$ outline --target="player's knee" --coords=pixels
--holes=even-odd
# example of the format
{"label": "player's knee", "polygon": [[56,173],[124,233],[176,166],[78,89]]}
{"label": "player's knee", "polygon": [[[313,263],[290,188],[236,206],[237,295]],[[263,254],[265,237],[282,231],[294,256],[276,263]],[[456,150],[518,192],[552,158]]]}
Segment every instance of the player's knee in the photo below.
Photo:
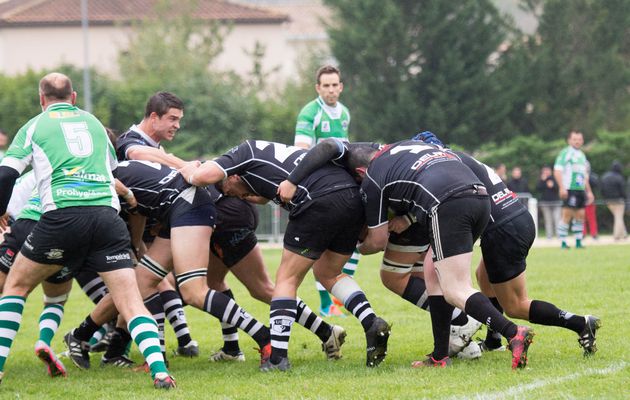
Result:
{"label": "player's knee", "polygon": [[177,286],[184,302],[197,308],[203,307],[206,294],[209,289],[206,283],[206,268],[190,270],[176,275],[176,280]]}

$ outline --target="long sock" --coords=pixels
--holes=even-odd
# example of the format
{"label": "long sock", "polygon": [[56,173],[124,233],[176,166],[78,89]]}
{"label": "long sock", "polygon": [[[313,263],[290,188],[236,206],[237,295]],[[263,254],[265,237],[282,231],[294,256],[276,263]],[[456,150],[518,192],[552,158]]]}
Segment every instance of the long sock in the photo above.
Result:
{"label": "long sock", "polygon": [[39,319],[39,339],[50,346],[53,338],[59,326],[64,313],[64,304],[49,304],[44,307]]}
{"label": "long sock", "polygon": [[[223,351],[231,353],[236,353],[240,352],[238,331],[237,327],[228,323],[221,322],[221,327],[224,344],[223,347]],[[232,290],[228,289],[222,293],[231,299],[235,299]]]}
{"label": "long sock", "polygon": [[486,326],[498,332],[509,340],[516,335],[517,330],[517,326],[512,322],[503,316],[492,304],[488,298],[481,293],[477,292],[468,298],[465,304],[465,312],[477,320],[486,324]]}
{"label": "long sock", "polygon": [[413,304],[418,307],[424,310],[428,310],[429,306],[428,298],[429,298],[428,294],[426,291],[426,285],[424,280],[415,276],[411,276],[405,289],[402,295],[402,298]]}
{"label": "long sock", "polygon": [[106,325],[103,325],[95,332],[89,340],[88,342],[90,346],[94,345],[100,341],[104,336],[107,332],[107,330]]}
{"label": "long sock", "polygon": [[347,310],[351,312],[354,316],[358,318],[365,332],[369,329],[376,317],[375,313],[372,309],[370,304],[362,290],[353,278],[346,276],[337,281],[331,289],[332,294],[344,303]]}
{"label": "long sock", "polygon": [[[429,296],[426,290],[426,286],[425,281],[421,278],[413,276],[410,276],[409,280],[401,297],[416,306],[424,310],[429,311]],[[451,325],[461,326],[467,323],[468,319],[466,314],[457,308],[454,307],[451,318]]]}
{"label": "long sock", "polygon": [[575,315],[569,312],[558,309],[555,305],[544,301],[534,300],[530,303],[529,317],[529,321],[538,324],[561,327],[569,329],[579,334],[583,331],[586,323],[584,316]]}
{"label": "long sock", "polygon": [[76,279],[84,293],[87,295],[94,304],[98,304],[103,297],[109,292],[104,282],[100,276],[96,275],[91,279],[85,279],[89,276],[85,274],[79,274]]}
{"label": "long sock", "polygon": [[23,312],[26,299],[25,297],[17,296],[5,296],[0,299],[0,372],[4,371],[4,365],[9,354],[10,348],[20,327]]}
{"label": "long sock", "polygon": [[451,325],[456,326],[461,326],[465,325],[468,321],[468,317],[467,314],[456,308],[454,308],[451,314]]}
{"label": "long sock", "polygon": [[203,309],[223,322],[225,322],[236,326],[243,330],[254,339],[261,348],[269,343],[270,337],[269,329],[254,318],[231,299],[222,293],[210,289],[207,293]]}
{"label": "long sock", "polygon": [[78,327],[73,330],[73,336],[78,340],[87,342],[100,327],[100,326],[96,324],[93,320],[89,314],[82,323]]}
{"label": "long sock", "polygon": [[153,319],[157,325],[159,342],[161,351],[165,354],[166,350],[165,345],[165,338],[164,329],[165,317],[164,306],[160,294],[157,292],[144,299],[144,304],[147,309],[151,314]]}
{"label": "long sock", "polygon": [[176,291],[172,290],[168,290],[160,293],[161,298],[166,316],[175,333],[178,342],[178,346],[186,346],[191,340],[190,333],[183,307],[182,299]]}
{"label": "long sock", "polygon": [[297,311],[295,319],[297,323],[308,329],[319,337],[323,341],[327,340],[332,332],[332,327],[322,319],[314,313],[312,311],[300,298],[296,298],[297,306]]}
{"label": "long sock", "polygon": [[297,313],[297,303],[296,299],[286,298],[274,298],[270,304],[270,321],[271,343],[272,351],[270,361],[275,364],[280,363],[281,359],[288,357],[288,347],[291,331],[291,325],[295,322]]}
{"label": "long sock", "polygon": [[434,341],[434,347],[432,355],[435,360],[440,360],[448,356],[450,332],[450,323],[452,312],[454,307],[445,301],[444,296],[429,296],[430,312],[432,325],[432,329]]}
{"label": "long sock", "polygon": [[134,317],[129,321],[128,326],[130,334],[146,360],[151,372],[152,379],[155,379],[155,374],[163,372],[168,373],[161,350],[158,336],[157,323],[150,316],[140,315]]}
{"label": "long sock", "polygon": [[561,220],[558,224],[557,229],[557,234],[560,239],[565,240],[568,235],[569,231],[569,224],[562,221]]}
{"label": "long sock", "polygon": [[114,331],[109,345],[105,353],[104,357],[109,359],[115,357],[124,355],[132,339],[130,333],[126,330],[120,327],[116,327]]}
{"label": "long sock", "polygon": [[332,300],[329,293],[328,292],[319,281],[316,280],[315,283],[319,294],[320,300],[320,310],[325,311],[329,310],[328,309],[332,304]]}
{"label": "long sock", "polygon": [[575,237],[576,241],[576,247],[580,247],[584,234],[584,222],[581,220],[575,220],[575,218],[572,222],[571,226],[571,230]]}
{"label": "long sock", "polygon": [[[488,327],[485,342],[492,348],[496,348],[501,346],[501,338],[502,338],[501,334],[495,331]],[[489,300],[497,310],[503,314],[504,311],[497,298],[492,296]]]}
{"label": "long sock", "polygon": [[350,259],[347,261],[343,267],[342,272],[347,275],[349,276],[353,276],[356,272],[361,255],[356,249],[355,249],[352,254]]}

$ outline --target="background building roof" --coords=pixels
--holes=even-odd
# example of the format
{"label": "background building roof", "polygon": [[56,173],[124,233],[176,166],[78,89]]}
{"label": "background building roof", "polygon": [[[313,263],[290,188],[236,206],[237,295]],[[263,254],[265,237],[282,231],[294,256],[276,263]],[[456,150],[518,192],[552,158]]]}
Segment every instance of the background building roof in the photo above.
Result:
{"label": "background building roof", "polygon": [[[42,26],[81,25],[81,0],[8,0],[0,3],[0,26]],[[199,0],[195,6],[194,17],[204,20],[231,21],[242,23],[280,23],[288,21],[289,17],[285,14],[252,6],[237,4],[219,0]],[[110,25],[116,23],[125,23],[136,20],[155,16],[155,7],[160,0],[91,0],[88,7],[88,16],[90,25]],[[180,6],[180,2],[172,1],[173,8]]]}

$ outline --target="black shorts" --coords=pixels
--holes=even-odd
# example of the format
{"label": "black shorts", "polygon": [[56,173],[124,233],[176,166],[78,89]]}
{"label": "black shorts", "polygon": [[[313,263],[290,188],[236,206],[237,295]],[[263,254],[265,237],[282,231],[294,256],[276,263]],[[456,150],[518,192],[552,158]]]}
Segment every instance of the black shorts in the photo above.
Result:
{"label": "black shorts", "polygon": [[388,249],[401,252],[417,252],[419,253],[424,252],[428,249],[430,242],[429,230],[427,225],[416,222],[410,225],[408,229],[399,234],[390,231],[387,247]]}
{"label": "black shorts", "polygon": [[506,282],[520,275],[526,268],[526,258],[535,238],[535,224],[529,212],[525,211],[508,221],[484,233],[481,238],[481,247],[483,258],[488,276],[490,282],[495,284]]}
{"label": "black shorts", "polygon": [[225,266],[229,268],[235,265],[251,252],[257,244],[257,237],[254,231],[247,229],[242,230],[220,231],[218,230],[213,233],[211,240],[211,249],[212,253],[222,260]]}
{"label": "black shorts", "polygon": [[289,216],[289,221],[284,236],[284,246],[287,250],[311,259],[317,260],[326,249],[344,255],[350,255],[355,250],[358,238],[365,221],[364,209],[358,187],[353,187],[332,192],[308,202],[307,208]]}
{"label": "black shorts", "polygon": [[567,198],[563,202],[563,207],[575,209],[581,209],[585,208],[586,202],[586,192],[582,190],[568,190],[568,194]]}
{"label": "black shorts", "polygon": [[[11,227],[11,232],[4,235],[4,240],[0,245],[0,271],[8,274],[17,254],[20,250],[27,237],[37,224],[37,221],[29,219],[19,219],[14,221]],[[62,283],[71,280],[73,277],[69,267],[65,267],[46,279],[47,282],[54,283]]]}
{"label": "black shorts", "polygon": [[182,198],[177,199],[172,205],[169,214],[168,221],[160,221],[162,225],[158,235],[160,238],[170,239],[170,232],[171,228],[187,226],[208,226],[214,228],[216,221],[216,208],[207,191],[203,190],[197,190],[193,202],[191,203]]}
{"label": "black shorts", "polygon": [[233,266],[243,259],[257,244],[257,238],[255,231],[258,226],[258,214],[256,208],[250,203],[235,197],[223,197],[216,203],[217,217],[217,224],[211,239],[211,248],[212,253],[222,260],[225,266],[229,268]]}
{"label": "black shorts", "polygon": [[88,269],[98,273],[133,267],[131,255],[129,251],[130,243],[130,238],[124,222],[117,214],[115,209],[105,206],[88,206],[63,208],[45,213],[25,241],[21,251],[27,258],[38,263],[69,266],[75,273],[83,269]]}
{"label": "black shorts", "polygon": [[488,195],[473,195],[458,197],[450,197],[436,207],[429,216],[429,229],[434,261],[439,261],[449,257],[472,252],[474,243],[485,229],[490,215],[490,201]]}

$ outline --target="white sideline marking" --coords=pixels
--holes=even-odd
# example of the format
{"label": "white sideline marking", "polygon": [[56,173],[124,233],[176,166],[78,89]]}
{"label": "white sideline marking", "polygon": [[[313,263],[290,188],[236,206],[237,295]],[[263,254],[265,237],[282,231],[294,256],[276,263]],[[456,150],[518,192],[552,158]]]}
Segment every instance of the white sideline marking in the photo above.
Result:
{"label": "white sideline marking", "polygon": [[450,399],[455,399],[476,400],[481,399],[485,400],[490,399],[503,399],[507,397],[515,396],[531,390],[568,381],[574,380],[581,377],[589,375],[601,375],[613,373],[617,373],[627,367],[628,363],[624,361],[601,369],[590,368],[580,372],[574,373],[566,376],[549,379],[537,380],[527,384],[514,386],[507,390],[495,392],[481,393],[466,397],[456,396],[451,397]]}

